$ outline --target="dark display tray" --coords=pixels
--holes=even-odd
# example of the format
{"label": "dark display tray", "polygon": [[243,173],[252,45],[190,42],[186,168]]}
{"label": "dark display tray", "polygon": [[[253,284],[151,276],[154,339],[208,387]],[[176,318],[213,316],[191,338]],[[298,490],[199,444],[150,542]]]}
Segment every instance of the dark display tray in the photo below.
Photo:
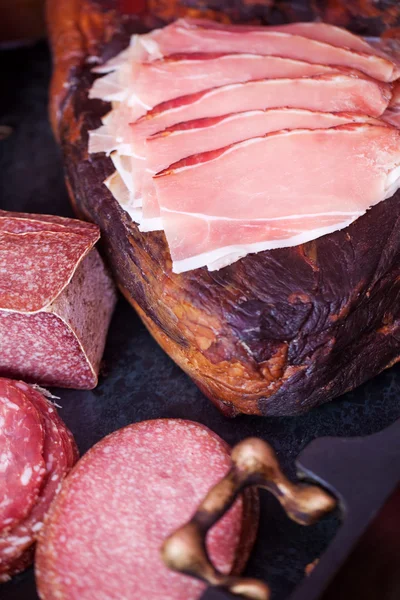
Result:
{"label": "dark display tray", "polygon": [[[289,475],[294,476],[294,460],[302,448],[316,437],[329,435],[344,436],[366,435],[381,429],[400,417],[400,367],[395,367],[342,398],[301,417],[281,418],[239,417],[233,420],[223,418],[190,380],[163,352],[152,339],[131,307],[121,299],[112,322],[105,352],[100,383],[94,391],[52,390],[60,397],[61,415],[74,434],[82,453],[108,433],[133,422],[156,417],[180,417],[203,422],[232,444],[249,435],[257,435],[267,440],[273,445]],[[47,91],[50,73],[50,61],[47,47],[42,43],[34,46],[0,52],[1,93],[0,98],[0,126],[12,127],[11,135],[0,141],[0,209],[72,216],[63,180],[60,152],[53,139],[47,119]],[[268,580],[273,590],[273,600],[283,600],[303,576],[305,566],[321,553],[334,534],[338,524],[334,515],[314,526],[306,529],[289,521],[276,501],[264,493],[259,537],[246,574]],[[32,569],[0,587],[0,600],[33,600],[37,598]]]}

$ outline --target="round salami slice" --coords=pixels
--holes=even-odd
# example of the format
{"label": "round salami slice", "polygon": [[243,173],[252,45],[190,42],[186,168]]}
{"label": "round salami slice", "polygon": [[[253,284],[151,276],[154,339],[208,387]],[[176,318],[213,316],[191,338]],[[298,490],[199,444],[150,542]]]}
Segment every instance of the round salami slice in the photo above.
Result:
{"label": "round salami slice", "polygon": [[[160,558],[160,547],[165,538],[176,528],[189,519],[206,493],[230,468],[230,449],[218,436],[202,425],[183,420],[161,419],[134,424],[109,435],[90,450],[79,462],[65,481],[61,492],[52,506],[40,535],[36,553],[36,576],[40,597],[44,600],[94,600],[100,598],[168,600],[197,600],[204,589],[204,584],[191,578],[168,570]],[[209,533],[207,544],[212,559],[218,568],[225,572],[231,572],[238,564],[237,558],[240,553],[242,566],[249,553],[249,545],[243,542],[254,539],[257,519],[243,527],[248,504],[242,497]]]}
{"label": "round salami slice", "polygon": [[74,438],[72,434],[60,417],[54,405],[45,395],[48,392],[38,386],[32,386],[20,381],[16,382],[16,386],[29,396],[31,401],[36,407],[40,413],[47,416],[54,424],[59,432],[67,459],[68,465],[71,468],[77,461],[79,457],[78,449]]}
{"label": "round salami slice", "polygon": [[[66,428],[57,414],[54,407],[38,392],[22,382],[15,382],[21,392],[25,392],[29,397],[32,404],[42,415],[45,435],[44,439],[43,456],[45,464],[45,477],[35,504],[28,515],[6,534],[0,535],[0,581],[5,581],[12,575],[26,568],[27,564],[28,550],[35,542],[43,524],[43,520],[53,499],[60,490],[62,481],[71,468],[76,452],[76,447],[70,436],[65,433]],[[67,439],[69,445],[67,449]]]}
{"label": "round salami slice", "polygon": [[15,385],[14,381],[8,379],[0,378],[0,525],[0,532],[9,530],[24,518],[32,508],[37,498],[45,472],[45,466],[43,458],[43,451],[44,435],[41,416],[37,409]]}

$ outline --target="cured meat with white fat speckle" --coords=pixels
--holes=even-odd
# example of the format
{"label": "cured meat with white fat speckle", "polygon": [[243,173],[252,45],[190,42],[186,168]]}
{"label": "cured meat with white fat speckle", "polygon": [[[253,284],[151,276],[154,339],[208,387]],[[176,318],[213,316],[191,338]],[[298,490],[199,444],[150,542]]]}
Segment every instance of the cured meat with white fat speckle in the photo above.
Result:
{"label": "cured meat with white fat speckle", "polygon": [[88,389],[95,387],[107,330],[116,299],[113,284],[94,245],[99,237],[99,229],[94,225],[76,220],[52,216],[32,215],[0,211],[0,374],[47,385]]}
{"label": "cured meat with white fat speckle", "polygon": [[[203,583],[167,569],[160,558],[160,547],[164,539],[176,528],[189,519],[206,493],[230,468],[230,450],[218,436],[202,425],[185,420],[161,419],[131,425],[106,437],[84,456],[64,483],[60,494],[51,509],[40,537],[36,555],[36,577],[41,599],[92,600],[99,598],[147,598],[153,600],[196,600],[205,588]],[[219,569],[225,572],[240,571],[243,567],[255,537],[258,505],[252,491],[240,499],[225,516],[210,532],[207,543],[211,557]]]}
{"label": "cured meat with white fat speckle", "polygon": [[[35,466],[31,468],[33,449],[37,449],[41,477],[40,484],[36,486],[36,493],[28,508],[18,520],[0,527],[0,582],[8,581],[11,576],[25,569],[32,561],[34,546],[45,516],[53,499],[60,489],[62,480],[76,462],[78,454],[74,438],[58,415],[54,406],[43,394],[44,390],[36,389],[20,381],[0,379],[0,407],[10,405],[21,408],[27,416],[24,421],[17,422],[14,416],[13,436],[20,449],[8,458],[8,471],[15,476],[19,475],[20,465],[24,465],[23,474],[32,471],[30,481],[32,481],[37,470]],[[13,502],[25,502],[30,498],[24,480],[20,484],[19,490],[14,492]],[[0,448],[7,442],[7,429],[0,427]],[[40,427],[40,444],[37,443],[37,423]],[[29,419],[31,415],[36,415],[37,421]],[[0,481],[4,478],[0,472]],[[17,415],[17,408],[12,408]]]}
{"label": "cured meat with white fat speckle", "polygon": [[0,530],[8,530],[23,519],[30,511],[37,498],[45,472],[45,464],[43,458],[43,452],[44,436],[41,416],[35,406],[31,404],[24,394],[9,380],[0,379],[0,526]]}

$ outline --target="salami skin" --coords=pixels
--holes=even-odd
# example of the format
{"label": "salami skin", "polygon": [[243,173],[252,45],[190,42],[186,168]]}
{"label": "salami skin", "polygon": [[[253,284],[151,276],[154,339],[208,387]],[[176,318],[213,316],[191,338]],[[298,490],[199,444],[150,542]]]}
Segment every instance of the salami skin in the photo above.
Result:
{"label": "salami skin", "polygon": [[[36,554],[36,577],[41,600],[94,600],[100,598],[195,600],[200,597],[205,585],[200,582],[168,570],[160,558],[160,546],[166,537],[192,515],[197,505],[211,486],[225,475],[230,466],[229,448],[218,436],[202,425],[178,419],[160,419],[131,425],[108,436],[91,449],[81,460],[64,483],[60,494],[52,506],[40,536]],[[225,572],[239,572],[244,566],[256,533],[258,503],[251,492],[241,498],[210,532],[207,543],[210,554],[217,567]]]}
{"label": "salami skin", "polygon": [[0,374],[15,377],[38,383],[83,389],[90,389],[96,386],[99,367],[108,327],[115,304],[116,298],[113,284],[94,245],[99,238],[99,231],[96,226],[80,221],[51,216],[33,215],[0,211]]}
{"label": "salami skin", "polygon": [[[14,475],[13,481],[18,480],[19,487],[13,486],[11,498],[18,507],[24,502],[29,504],[28,509],[10,523],[0,525],[0,582],[8,581],[11,576],[25,569],[32,561],[34,545],[43,524],[43,520],[52,501],[60,489],[62,481],[78,458],[78,451],[72,435],[58,415],[54,406],[40,391],[20,381],[14,381],[7,379],[0,379],[0,402],[1,418],[10,424],[10,415],[7,421],[5,417],[6,411],[1,408],[5,404],[18,415],[23,411],[25,419],[13,417],[13,437],[19,445],[19,452],[9,456],[8,471]],[[29,493],[25,481],[17,477],[21,469],[20,465],[24,465],[24,473],[31,468],[34,475],[37,471],[32,465],[32,455],[35,455],[36,464],[40,464],[40,485],[36,485],[35,494]],[[4,446],[8,431],[1,420],[0,435],[0,447]],[[0,487],[3,491],[3,472],[0,472]],[[6,497],[10,498],[8,491],[9,484],[6,488]],[[32,475],[30,482],[32,487],[34,479]],[[39,426],[40,436],[36,433]]]}

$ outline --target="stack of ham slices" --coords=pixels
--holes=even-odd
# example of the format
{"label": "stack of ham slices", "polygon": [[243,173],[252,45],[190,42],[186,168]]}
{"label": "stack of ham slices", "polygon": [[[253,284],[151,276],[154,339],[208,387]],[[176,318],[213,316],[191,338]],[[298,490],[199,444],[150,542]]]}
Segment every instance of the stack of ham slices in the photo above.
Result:
{"label": "stack of ham slices", "polygon": [[112,110],[103,119],[103,125],[90,134],[89,152],[108,152],[117,170],[104,183],[142,231],[165,230],[175,273],[206,266],[212,271],[232,263],[249,253],[300,244],[347,226],[370,207],[394,194],[400,185],[400,131],[396,128],[400,99],[395,83],[400,71],[395,59],[346,30],[322,23],[297,23],[276,27],[227,25],[196,19],[181,19],[159,30],[133,37],[129,48],[94,71],[107,74],[94,82],[89,96],[112,102]]}
{"label": "stack of ham slices", "polygon": [[23,570],[32,562],[34,546],[43,524],[43,520],[66,475],[78,459],[78,452],[72,435],[57,414],[55,407],[39,390],[19,381],[0,378],[0,575],[0,582],[6,581],[14,574]]}

